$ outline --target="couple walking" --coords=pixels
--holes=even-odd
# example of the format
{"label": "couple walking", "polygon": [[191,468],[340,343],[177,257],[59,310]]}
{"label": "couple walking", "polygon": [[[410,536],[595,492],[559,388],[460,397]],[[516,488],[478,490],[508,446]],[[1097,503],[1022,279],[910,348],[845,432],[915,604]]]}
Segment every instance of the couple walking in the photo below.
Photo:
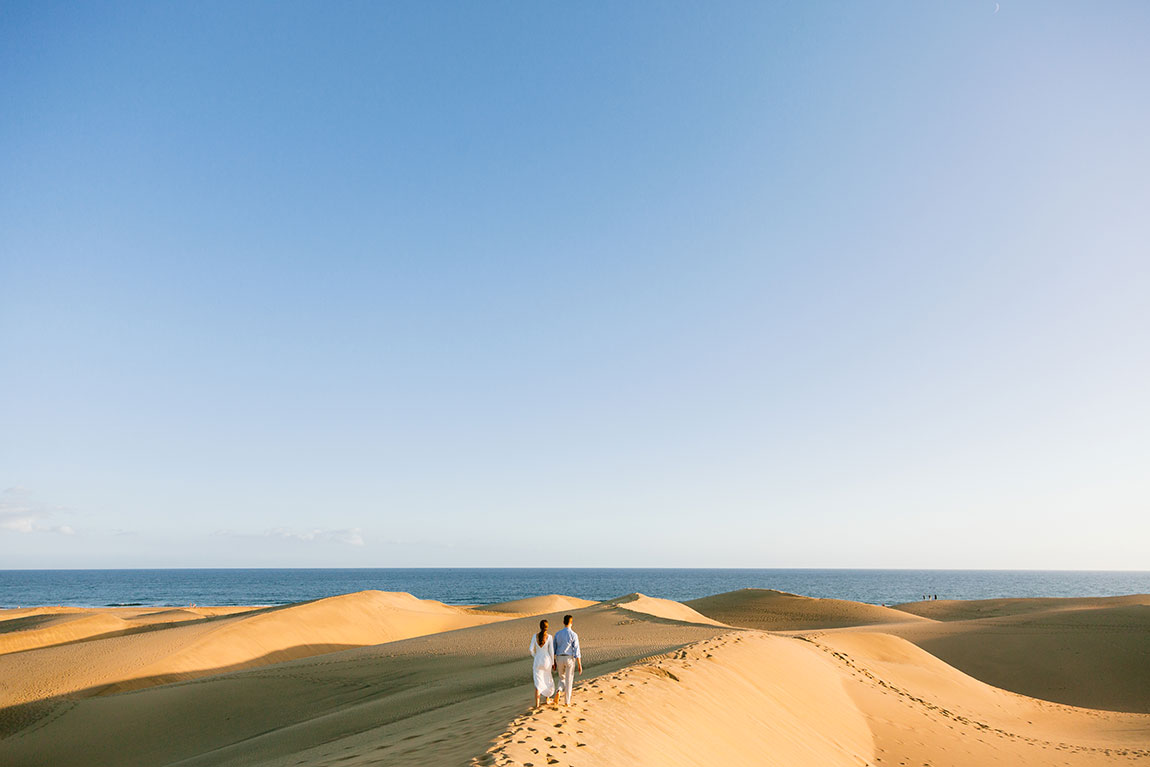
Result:
{"label": "couple walking", "polygon": [[[535,689],[535,706],[539,707],[541,695],[548,704],[554,694],[556,703],[561,692],[565,698],[565,705],[571,705],[572,688],[576,671],[582,673],[581,655],[578,636],[572,628],[573,615],[564,615],[564,627],[553,636],[548,633],[549,623],[545,619],[540,621],[540,631],[532,637],[530,651],[533,658],[533,674]],[[559,678],[558,693],[555,686],[553,671],[557,671]]]}

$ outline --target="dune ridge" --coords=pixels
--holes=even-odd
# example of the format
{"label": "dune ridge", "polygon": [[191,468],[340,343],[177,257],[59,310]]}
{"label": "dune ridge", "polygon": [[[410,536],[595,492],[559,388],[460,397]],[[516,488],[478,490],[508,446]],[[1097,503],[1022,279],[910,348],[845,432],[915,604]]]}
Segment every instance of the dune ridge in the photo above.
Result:
{"label": "dune ridge", "polygon": [[978,602],[930,601],[888,608],[840,600],[811,598],[762,589],[744,589],[687,602],[690,606],[729,625],[763,630],[797,632],[853,630],[880,631],[903,637],[965,673],[991,685],[1036,698],[1083,707],[1150,714],[1150,598],[1140,595],[1108,598],[987,600]]}
{"label": "dune ridge", "polygon": [[592,601],[564,595],[552,594],[478,606],[473,609],[479,611],[518,615],[533,615],[579,609],[592,606],[599,603]]}
{"label": "dune ridge", "polygon": [[890,608],[844,600],[808,597],[769,589],[742,589],[689,601],[684,603],[702,614],[728,625],[771,631],[794,631],[925,621],[919,616]]}
{"label": "dune ridge", "polygon": [[[0,656],[0,705],[12,705],[65,694],[106,694],[259,665],[467,627],[502,619],[402,593],[366,591],[286,606],[252,610],[195,621],[177,621],[173,625],[145,626],[134,632],[92,636],[81,642],[59,643],[60,631],[89,619],[83,618],[53,628],[52,644]],[[98,614],[94,619],[115,621],[122,629],[123,619]]]}
{"label": "dune ridge", "polygon": [[72,642],[119,632],[126,632],[161,623],[171,623],[250,611],[257,608],[247,607],[174,608],[62,608],[37,607],[0,610],[0,654]]}
{"label": "dune ridge", "polygon": [[1097,713],[1042,702],[992,688],[955,670],[906,641],[888,634],[839,632],[813,638],[785,636],[750,631],[720,635],[588,681],[579,703],[571,709],[547,709],[518,716],[471,765],[590,767],[629,764],[658,764],[667,767],[737,764],[781,766],[933,765],[1050,765],[1099,765],[1150,760],[1150,717],[1137,714]]}
{"label": "dune ridge", "polygon": [[668,620],[689,623],[726,627],[726,625],[704,615],[682,603],[666,599],[650,597],[640,593],[634,593],[602,603],[608,607],[621,609],[626,611]]}

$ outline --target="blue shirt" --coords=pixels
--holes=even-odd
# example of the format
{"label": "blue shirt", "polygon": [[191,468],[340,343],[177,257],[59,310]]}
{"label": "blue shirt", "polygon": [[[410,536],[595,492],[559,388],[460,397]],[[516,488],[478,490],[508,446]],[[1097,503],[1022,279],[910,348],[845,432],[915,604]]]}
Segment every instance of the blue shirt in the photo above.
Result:
{"label": "blue shirt", "polygon": [[577,635],[571,628],[565,627],[557,632],[554,636],[555,655],[569,655],[577,658],[581,658],[580,652],[579,639]]}

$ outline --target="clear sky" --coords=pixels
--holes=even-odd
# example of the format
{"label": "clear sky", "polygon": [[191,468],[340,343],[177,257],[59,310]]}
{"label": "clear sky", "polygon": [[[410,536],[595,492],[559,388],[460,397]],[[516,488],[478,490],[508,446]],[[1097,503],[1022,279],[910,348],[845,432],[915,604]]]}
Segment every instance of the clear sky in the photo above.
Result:
{"label": "clear sky", "polygon": [[439,3],[2,3],[0,13],[0,568],[202,566],[546,566],[935,567],[1150,569],[1150,7],[1145,2]]}

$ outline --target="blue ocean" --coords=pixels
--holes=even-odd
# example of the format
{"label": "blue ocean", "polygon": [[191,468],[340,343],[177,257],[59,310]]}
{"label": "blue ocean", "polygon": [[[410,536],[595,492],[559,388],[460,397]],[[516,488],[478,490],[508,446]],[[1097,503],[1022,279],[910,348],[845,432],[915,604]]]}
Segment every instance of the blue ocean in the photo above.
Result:
{"label": "blue ocean", "polygon": [[966,600],[1011,597],[1072,597],[1150,593],[1150,571],[887,570],[811,569],[565,569],[424,568],[420,569],[149,569],[113,570],[0,570],[0,607],[47,605],[89,606],[262,605],[286,604],[368,589],[404,592],[453,604],[485,604],[544,594],[559,593],[599,601],[635,592],[682,601],[746,587],[769,588],[810,596],[845,599],[876,604],[892,604],[919,600],[925,595]]}

